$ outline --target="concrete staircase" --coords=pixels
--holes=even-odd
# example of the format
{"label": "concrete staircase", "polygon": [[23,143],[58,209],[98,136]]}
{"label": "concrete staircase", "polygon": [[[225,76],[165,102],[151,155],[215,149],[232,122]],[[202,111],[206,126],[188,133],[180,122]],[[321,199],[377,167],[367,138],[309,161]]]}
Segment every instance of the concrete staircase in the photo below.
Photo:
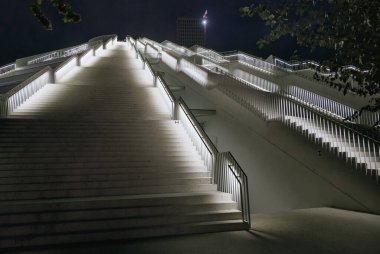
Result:
{"label": "concrete staircase", "polygon": [[339,156],[351,161],[357,164],[366,170],[366,173],[371,174],[378,178],[380,174],[380,163],[378,155],[378,151],[374,150],[377,148],[371,146],[367,146],[365,150],[356,143],[360,142],[356,138],[352,136],[348,137],[347,134],[341,133],[333,133],[333,130],[328,130],[324,128],[309,120],[301,118],[302,117],[285,116],[285,119],[298,128],[305,132],[309,135],[311,135],[316,139],[320,140],[320,143],[329,148],[334,149]]}
{"label": "concrete staircase", "polygon": [[252,111],[267,121],[273,120],[284,119],[288,126],[295,126],[297,130],[310,136],[313,140],[321,144],[325,147],[334,150],[339,157],[344,159],[360,169],[364,169],[365,173],[375,177],[378,183],[380,178],[380,153],[378,146],[371,145],[357,137],[348,137],[346,133],[328,130],[327,127],[319,126],[314,122],[305,118],[287,115],[283,115],[278,109],[279,105],[274,103],[276,94],[268,93],[254,89],[246,84],[240,82],[230,78],[228,83],[222,83],[216,88],[218,89],[241,105]]}
{"label": "concrete staircase", "polygon": [[171,120],[158,91],[152,85],[152,81],[132,54],[123,43],[118,43],[86,66],[78,67],[55,84],[49,84],[24,103],[7,119],[0,120],[0,248],[8,248],[97,241],[116,240],[169,235],[246,229],[246,225],[242,221],[240,212],[228,193],[217,192],[217,186],[212,184],[210,175],[187,134],[180,123]]}

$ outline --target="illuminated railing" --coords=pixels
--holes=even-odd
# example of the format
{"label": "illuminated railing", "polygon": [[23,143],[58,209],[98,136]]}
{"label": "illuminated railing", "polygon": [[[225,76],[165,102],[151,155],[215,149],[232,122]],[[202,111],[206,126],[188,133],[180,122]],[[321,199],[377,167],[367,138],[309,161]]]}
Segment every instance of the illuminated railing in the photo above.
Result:
{"label": "illuminated railing", "polygon": [[250,226],[250,214],[249,199],[248,182],[248,178],[243,170],[230,152],[218,153],[216,163],[217,163],[215,172],[213,178],[218,187],[218,190],[224,192],[232,194],[232,199],[236,201],[238,205],[242,212],[243,221],[247,222]]}
{"label": "illuminated railing", "polygon": [[30,65],[44,62],[49,61],[60,58],[63,58],[78,54],[83,52],[87,50],[90,46],[86,43],[81,45],[66,49],[54,51],[44,55],[36,58],[27,62],[28,65]]}
{"label": "illuminated railing", "polygon": [[186,74],[195,81],[203,86],[205,86],[209,85],[209,81],[210,81],[208,77],[208,73],[207,71],[192,63],[187,60],[182,58],[179,63],[179,70]]}
{"label": "illuminated railing", "polygon": [[[298,62],[298,61],[294,63],[285,61],[276,57],[274,60],[275,65],[286,71],[291,72],[295,75],[299,77],[330,88],[335,90],[335,86],[330,86],[329,83],[322,80],[318,80],[314,78],[314,72],[322,67],[318,62],[307,60],[302,62]],[[346,69],[353,70],[359,72],[367,72],[361,70],[355,66],[351,65],[341,67],[342,70],[348,70]],[[327,70],[323,73],[319,73],[319,75],[327,77],[327,76],[334,75],[334,73],[330,71],[329,67],[325,69]],[[356,82],[351,82],[351,88],[359,88]]]}
{"label": "illuminated railing", "polygon": [[153,45],[152,45],[149,43],[146,44],[146,49],[145,53],[150,57],[155,58],[161,58],[161,54],[162,54],[160,50]]}
{"label": "illuminated railing", "polygon": [[275,109],[277,105],[275,100],[274,93],[267,92],[261,89],[254,89],[250,83],[244,81],[239,79],[232,75],[228,74],[218,76],[218,82],[217,89],[221,91],[233,99],[241,105],[247,108],[266,120],[272,120],[279,119],[280,115],[278,113]]}
{"label": "illuminated railing", "polygon": [[[68,59],[59,66],[53,71],[50,67],[46,67],[21,83],[17,85],[7,92],[3,94],[0,94],[0,118],[5,118],[24,102],[48,83],[52,83],[59,80],[74,68],[94,56],[94,52],[100,52],[96,50],[103,50],[103,44],[98,45],[97,49],[93,47],[81,56],[77,55],[74,55]],[[108,47],[113,44],[116,38],[117,37],[111,37],[104,45]]]}
{"label": "illuminated railing", "polygon": [[298,87],[294,86],[289,86],[287,90],[288,96],[302,103],[306,103],[308,105],[317,109],[326,114],[336,118],[342,120],[353,114],[356,110],[352,108],[314,93]]}
{"label": "illuminated railing", "polygon": [[94,47],[95,55],[98,55],[102,53],[100,52],[103,52],[105,50],[103,46],[103,44],[100,44]]}
{"label": "illuminated railing", "polygon": [[54,81],[56,82],[58,81],[69,72],[77,66],[79,65],[78,61],[78,57],[76,54],[68,59],[57,68],[54,72]]}
{"label": "illuminated railing", "polygon": [[169,53],[170,52],[163,51],[162,54],[161,58],[163,63],[164,63],[172,69],[172,70],[176,71],[180,70],[179,69],[178,59]]}
{"label": "illuminated railing", "polygon": [[308,61],[293,63],[285,61],[276,57],[275,59],[274,57],[274,64],[278,67],[292,71],[294,71],[306,69],[313,67],[319,67],[319,64],[313,61]]}
{"label": "illuminated railing", "polygon": [[169,111],[170,113],[171,111],[171,115],[174,119],[175,102],[176,100],[174,96],[162,78],[160,74],[155,74],[151,65],[147,59],[142,55],[140,51],[137,47],[133,40],[127,40],[130,45],[131,47],[132,45],[132,50],[136,53],[137,59],[139,59],[142,64],[143,68],[143,69],[147,69],[149,74],[153,81],[153,85],[158,88],[159,91],[162,96]]}
{"label": "illuminated railing", "polygon": [[1,95],[0,103],[1,101],[0,110],[0,117],[3,118],[7,117],[9,113],[13,112],[14,110],[29,98],[35,93],[42,88],[51,81],[52,70],[50,67],[46,67],[18,85],[14,87],[6,93]]}
{"label": "illuminated railing", "polygon": [[141,40],[137,39],[139,40],[136,40],[136,45],[137,49],[141,50],[139,49],[145,49],[145,45],[143,44]]}
{"label": "illuminated railing", "polygon": [[224,58],[224,56],[217,52],[213,50],[204,48],[200,46],[196,45],[190,48],[192,49],[192,50],[199,55],[200,55],[203,57],[205,57],[214,61],[219,64],[224,63],[228,63],[229,61]]}
{"label": "illuminated railing", "polygon": [[234,158],[229,152],[220,154],[207,135],[201,127],[181,97],[178,101],[177,112],[177,119],[180,120],[206,165],[212,176],[213,183],[217,185],[218,190],[223,192],[230,193],[233,201],[237,202],[238,206],[242,213],[242,219],[247,225],[247,229],[249,229],[251,224],[250,217],[250,211],[248,193],[248,179],[246,175]]}
{"label": "illuminated railing", "polygon": [[272,64],[256,57],[255,57],[243,52],[238,51],[236,52],[225,52],[224,54],[224,58],[229,61],[233,62],[234,61],[238,62],[247,66],[258,70],[269,74],[272,74],[274,70],[275,66],[275,65]]}
{"label": "illuminated railing", "polygon": [[[366,174],[374,174],[378,180],[380,175],[379,140],[379,133],[367,127],[378,121],[380,116],[378,113],[364,112],[358,118],[351,121],[343,120],[353,114],[356,110],[343,104],[298,87],[285,85],[280,87],[276,84],[254,76],[244,78],[244,75],[238,73],[230,74],[224,71],[216,65],[212,65],[211,70],[223,73],[216,77],[217,88],[240,104],[267,120],[280,121],[286,125],[299,131],[313,141],[339,156],[357,168],[365,170]],[[241,61],[266,71],[270,72],[274,70],[275,65],[242,53],[234,52],[228,53],[223,57],[231,61]],[[196,68],[201,68],[187,61],[180,59],[173,60],[172,66],[184,61],[176,71],[182,71],[200,84],[204,86],[204,75],[197,73]],[[183,71],[194,67],[190,65],[197,67],[190,71]],[[206,57],[219,58],[210,54]]]}
{"label": "illuminated railing", "polygon": [[132,40],[127,40],[137,55],[137,58],[144,62],[144,66],[151,74],[155,76],[154,82],[164,99],[170,112],[172,112],[172,118],[179,121],[182,124],[200,155],[212,177],[212,182],[218,186],[218,190],[231,194],[232,200],[236,202],[239,208],[242,212],[242,221],[247,224],[247,229],[249,229],[251,224],[250,215],[250,211],[248,193],[248,178],[230,152],[220,154],[216,148],[202,128],[182,98],[176,99],[165,82],[160,75],[155,75],[149,62],[145,59]]}
{"label": "illuminated railing", "polygon": [[105,50],[109,45],[113,44],[117,37],[116,35],[111,35],[107,36],[103,36],[95,38],[86,43],[79,45],[50,52],[26,58],[18,59],[15,64],[19,67],[27,65],[31,65],[45,62],[61,58],[64,58],[79,54],[84,52],[91,48],[101,45]]}
{"label": "illuminated railing", "polygon": [[90,48],[79,57],[79,65],[83,65],[85,64],[92,59],[95,55],[95,53],[94,48]]}
{"label": "illuminated railing", "polygon": [[[214,68],[214,69],[226,75],[231,75],[243,82],[250,84],[254,88],[269,92],[283,93],[285,95],[297,101],[313,108],[325,114],[338,119],[339,120],[343,120],[357,112],[358,110],[328,98],[293,85],[289,86],[283,84],[281,85],[275,83],[238,69],[233,71],[232,74],[220,67]],[[369,112],[365,111],[359,116],[351,121],[356,124],[371,127],[380,119],[380,112]]]}
{"label": "illuminated railing", "polygon": [[[255,88],[271,92],[278,92],[283,89],[288,95],[294,99],[313,107],[318,110],[326,114],[340,119],[344,119],[354,114],[358,110],[333,100],[301,88],[294,85],[290,86],[284,85],[280,85],[244,71],[238,69],[233,71],[232,74],[243,82],[248,82]],[[289,63],[278,58],[274,58],[275,65],[262,60],[239,51],[224,52],[223,55],[217,52],[198,46],[193,46],[192,50],[202,57],[204,66],[213,71],[218,70],[228,74],[229,71],[222,67],[215,64],[222,63],[222,60],[232,62],[237,61],[243,64],[250,65],[268,72],[272,72],[275,66],[294,71],[297,76],[326,85],[326,83],[316,81],[313,77],[305,75],[301,72],[296,71],[300,70],[313,68],[321,66],[319,64],[313,61],[307,61],[300,63]],[[364,111],[356,118],[352,120],[354,123],[370,127],[380,119],[380,113]],[[347,66],[347,68],[356,68],[352,66]],[[211,60],[214,64],[213,64],[207,60]]]}
{"label": "illuminated railing", "polygon": [[[295,99],[285,93],[270,93],[255,89],[248,83],[242,81],[231,75],[221,75],[217,88],[242,106],[254,112],[266,120],[276,120],[306,136],[310,140],[320,145],[330,152],[345,160],[350,164],[361,170],[364,169],[367,175],[375,175],[378,182],[380,174],[380,144],[376,133],[368,131],[363,131],[354,124],[341,120],[333,115],[329,115],[312,105],[308,105],[298,99]],[[341,113],[347,109],[341,107]],[[328,104],[323,107],[330,107]]]}
{"label": "illuminated railing", "polygon": [[141,39],[146,42],[146,44],[151,46],[157,50],[159,54],[163,52],[164,50],[163,44],[162,46],[161,44],[157,42],[144,37],[144,38]]}
{"label": "illuminated railing", "polygon": [[14,71],[16,68],[16,64],[14,63],[10,63],[12,64],[8,64],[0,67],[0,76],[1,76],[10,72]]}

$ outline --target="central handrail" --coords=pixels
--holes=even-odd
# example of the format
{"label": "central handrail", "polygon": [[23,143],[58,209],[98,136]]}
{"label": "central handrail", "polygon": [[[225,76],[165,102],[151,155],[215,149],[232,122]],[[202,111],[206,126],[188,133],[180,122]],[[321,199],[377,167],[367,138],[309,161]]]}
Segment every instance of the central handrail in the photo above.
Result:
{"label": "central handrail", "polygon": [[136,54],[136,56],[143,64],[143,68],[148,68],[149,72],[153,74],[153,83],[158,87],[162,87],[161,90],[164,91],[162,94],[166,101],[173,103],[171,110],[173,118],[180,121],[195,146],[212,177],[211,178],[212,183],[216,184],[219,191],[225,192],[231,194],[232,200],[236,202],[242,213],[242,220],[249,230],[251,225],[248,186],[248,178],[231,153],[220,153],[215,146],[209,137],[200,125],[182,97],[176,100],[165,81],[158,73],[154,73],[150,63],[141,53],[132,39],[128,37],[127,40]]}
{"label": "central handrail", "polygon": [[218,190],[223,192],[230,193],[233,201],[237,202],[238,206],[242,213],[242,219],[247,225],[247,229],[249,229],[251,225],[249,200],[248,185],[248,178],[240,166],[230,152],[224,153],[220,153],[198,122],[193,114],[186,104],[182,97],[178,99],[178,119],[181,121],[205,163],[212,176],[212,182],[217,185]]}

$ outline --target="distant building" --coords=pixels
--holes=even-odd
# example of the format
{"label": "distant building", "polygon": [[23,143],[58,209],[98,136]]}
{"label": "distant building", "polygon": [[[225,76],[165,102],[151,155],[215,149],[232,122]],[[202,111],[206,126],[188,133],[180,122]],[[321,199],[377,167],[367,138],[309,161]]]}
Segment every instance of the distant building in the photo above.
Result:
{"label": "distant building", "polygon": [[194,45],[206,46],[205,45],[205,29],[203,25],[202,24],[202,19],[198,18],[193,18],[179,17],[181,18],[177,18],[177,39],[179,44],[186,47],[190,47]]}

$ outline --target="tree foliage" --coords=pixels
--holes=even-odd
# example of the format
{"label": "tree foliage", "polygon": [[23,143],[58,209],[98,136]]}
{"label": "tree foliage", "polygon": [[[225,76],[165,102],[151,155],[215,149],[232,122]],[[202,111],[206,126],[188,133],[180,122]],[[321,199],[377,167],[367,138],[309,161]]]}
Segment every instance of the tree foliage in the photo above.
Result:
{"label": "tree foliage", "polygon": [[[53,6],[58,12],[62,19],[65,23],[78,22],[81,20],[81,16],[77,13],[73,11],[72,7],[68,2],[67,0],[46,0],[46,4]],[[45,14],[42,9],[42,5],[43,6],[45,1],[43,0],[35,0],[33,4],[31,6],[31,10],[33,14],[42,25],[44,28],[50,31],[53,29],[53,25],[51,21]]]}
{"label": "tree foliage", "polygon": [[376,111],[380,109],[380,87],[379,83],[380,75],[380,0],[285,0],[281,3],[273,3],[277,1],[267,1],[257,5],[246,6],[240,9],[242,16],[259,16],[271,30],[268,34],[258,41],[258,46],[262,47],[279,39],[284,36],[294,37],[299,45],[305,46],[313,50],[319,47],[330,49],[335,53],[333,57],[324,61],[320,67],[316,68],[315,78],[339,89],[346,93],[350,90],[358,95],[371,97],[370,102],[360,110],[359,116],[363,110]]}

